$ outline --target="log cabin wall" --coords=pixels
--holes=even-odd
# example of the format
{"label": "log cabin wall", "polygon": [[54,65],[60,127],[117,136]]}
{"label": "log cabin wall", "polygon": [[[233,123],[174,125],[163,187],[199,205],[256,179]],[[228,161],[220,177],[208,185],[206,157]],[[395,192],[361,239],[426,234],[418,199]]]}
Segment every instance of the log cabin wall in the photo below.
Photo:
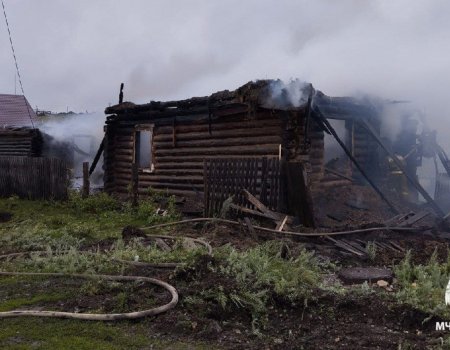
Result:
{"label": "log cabin wall", "polygon": [[41,156],[42,150],[42,144],[43,144],[41,132],[37,129],[27,128],[4,128],[0,130],[0,156],[25,156],[36,157]]}
{"label": "log cabin wall", "polygon": [[[203,196],[203,162],[205,158],[279,157],[281,144],[282,148],[281,156],[288,160],[299,160],[310,162],[309,151],[305,152],[301,147],[304,142],[303,121],[303,114],[297,112],[296,119],[295,140],[288,136],[293,134],[292,127],[286,112],[261,109],[249,114],[247,107],[228,108],[209,114],[175,115],[168,117],[164,115],[160,117],[143,112],[132,111],[108,117],[105,129],[106,137],[104,160],[105,174],[105,189],[109,194],[128,195],[132,178],[132,164],[136,158],[136,130],[146,126],[152,129],[152,149],[153,171],[139,170],[139,194],[146,194],[149,187],[170,194],[184,196]],[[319,181],[323,173],[323,132],[314,126],[310,126],[312,164],[309,168],[311,181]]]}

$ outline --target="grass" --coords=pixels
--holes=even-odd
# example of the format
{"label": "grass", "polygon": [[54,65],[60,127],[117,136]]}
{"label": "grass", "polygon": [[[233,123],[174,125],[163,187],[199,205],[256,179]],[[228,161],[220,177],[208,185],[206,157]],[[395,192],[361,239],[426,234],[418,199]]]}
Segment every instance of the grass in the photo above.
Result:
{"label": "grass", "polygon": [[411,252],[408,252],[404,259],[394,270],[398,283],[399,290],[396,294],[397,299],[402,302],[409,304],[425,312],[443,317],[447,319],[450,317],[450,307],[445,305],[445,298],[444,300],[445,291],[450,275],[450,256],[444,263],[439,263],[436,252],[431,256],[429,262],[423,265],[416,265],[412,263]]}
{"label": "grass", "polygon": [[14,319],[2,320],[2,326],[0,330],[0,348],[5,349],[68,350],[100,350],[141,349],[210,349],[210,346],[199,342],[190,342],[189,345],[181,342],[152,338],[146,335],[145,324],[134,324],[130,322],[115,323],[87,322],[72,320],[42,319],[31,318]]}
{"label": "grass", "polygon": [[173,200],[168,201],[168,216],[156,215],[157,203],[151,199],[143,201],[137,209],[132,208],[127,202],[121,202],[102,193],[91,196],[87,199],[82,199],[78,193],[72,193],[68,202],[34,201],[21,200],[15,197],[0,201],[0,211],[5,211],[13,213],[13,220],[0,226],[0,246],[13,246],[24,249],[39,249],[55,242],[59,243],[64,242],[68,245],[72,246],[81,241],[85,242],[93,242],[106,238],[118,238],[123,227],[127,225],[140,226],[147,226],[176,219],[177,215],[174,209]]}
{"label": "grass", "polygon": [[224,284],[216,284],[212,287],[201,291],[196,295],[189,296],[185,301],[189,307],[198,308],[208,308],[208,302],[219,305],[225,312],[234,309],[242,309],[251,315],[253,332],[258,335],[266,328],[269,307],[274,304],[274,299],[281,300],[292,306],[307,304],[309,298],[313,298],[313,292],[320,288],[321,275],[323,270],[318,262],[311,253],[302,250],[296,258],[285,259],[280,256],[282,242],[273,240],[243,252],[238,251],[228,245],[217,249],[215,253],[215,263],[209,266],[209,271],[223,277]]}
{"label": "grass", "polygon": [[[13,217],[12,221],[0,224],[0,251],[5,252],[28,250],[45,250],[47,254],[21,258],[2,262],[2,270],[53,272],[80,272],[84,273],[113,272],[121,272],[123,265],[110,263],[110,259],[98,253],[88,254],[80,250],[80,246],[108,238],[119,238],[123,227],[127,225],[145,226],[177,219],[172,200],[168,204],[168,215],[162,216],[155,214],[158,204],[151,199],[142,202],[137,210],[104,194],[95,195],[83,200],[78,194],[72,193],[69,201],[65,203],[21,200],[15,197],[0,200],[0,211],[12,212]],[[123,322],[113,323],[89,322],[55,319],[23,318],[1,319],[0,336],[0,349],[141,349],[145,348],[160,349],[172,348],[177,349],[204,349],[212,347],[192,341],[188,343],[168,341],[149,337],[145,324],[154,320],[144,320],[138,324]],[[89,295],[100,294],[111,288],[118,288],[118,293],[112,301],[120,309],[127,309],[128,297],[134,286],[124,283],[117,286],[94,281],[61,282],[38,277],[1,277],[0,282],[0,311],[51,304],[47,308],[61,300],[69,300],[83,294]],[[137,241],[127,248],[119,240],[111,253],[126,258],[134,254],[140,254],[143,258],[160,259],[162,254],[155,247],[147,248]],[[199,253],[194,250],[182,256],[180,250],[178,256],[181,262]]]}
{"label": "grass", "polygon": [[10,299],[1,303],[0,306],[0,312],[13,310],[27,306],[45,302],[54,302],[62,300],[67,299],[70,295],[66,293],[44,293],[40,294],[36,294],[30,297],[24,298],[26,297]]}

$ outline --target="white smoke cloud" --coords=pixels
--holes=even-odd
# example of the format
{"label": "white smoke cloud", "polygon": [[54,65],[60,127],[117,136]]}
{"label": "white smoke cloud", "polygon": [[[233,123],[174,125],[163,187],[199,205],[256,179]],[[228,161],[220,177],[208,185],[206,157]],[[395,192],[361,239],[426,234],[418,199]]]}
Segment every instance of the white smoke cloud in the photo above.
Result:
{"label": "white smoke cloud", "polygon": [[[71,114],[64,116],[58,116],[42,122],[36,126],[43,132],[51,136],[58,144],[53,147],[58,148],[61,146],[61,142],[72,145],[68,148],[74,149],[74,151],[66,151],[71,153],[65,155],[69,159],[73,156],[73,173],[75,177],[82,177],[82,162],[92,162],[103,139],[103,127],[105,120],[103,113],[87,113],[85,114]],[[102,158],[97,165],[94,175],[90,178],[94,185],[100,185],[102,180]]]}
{"label": "white smoke cloud", "polygon": [[[375,0],[371,1],[349,0],[297,0],[227,0],[221,1],[195,0],[189,2],[178,0],[131,0],[126,2],[115,0],[78,1],[44,0],[5,0],[26,92],[32,105],[59,111],[69,109],[77,111],[98,110],[117,102],[119,83],[125,82],[125,99],[138,103],[206,95],[221,89],[233,89],[252,79],[279,78],[288,81],[292,78],[312,83],[315,88],[333,96],[351,95],[361,92],[375,94],[382,98],[412,100],[427,114],[431,127],[439,130],[441,143],[445,143],[450,124],[447,114],[447,95],[450,90],[450,2],[443,0]],[[0,72],[0,92],[14,92],[14,69],[4,23],[0,20]]]}

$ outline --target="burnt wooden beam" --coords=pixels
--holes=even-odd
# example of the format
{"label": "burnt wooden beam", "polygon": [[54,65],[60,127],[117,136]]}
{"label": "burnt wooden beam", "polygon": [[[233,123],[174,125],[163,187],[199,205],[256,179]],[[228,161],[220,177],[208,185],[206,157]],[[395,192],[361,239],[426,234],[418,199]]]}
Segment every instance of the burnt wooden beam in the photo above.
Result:
{"label": "burnt wooden beam", "polygon": [[86,198],[89,196],[90,190],[89,171],[88,172],[89,166],[89,162],[83,162],[83,183],[82,194],[82,198]]}
{"label": "burnt wooden beam", "polygon": [[105,137],[103,137],[102,141],[96,154],[89,170],[89,175],[91,175],[94,171],[100,158],[102,153],[103,153],[105,141]]}
{"label": "burnt wooden beam", "polygon": [[119,104],[123,103],[123,95],[124,83],[121,83],[120,87],[119,100]]}
{"label": "burnt wooden beam", "polygon": [[250,203],[251,203],[259,210],[268,217],[272,218],[274,220],[280,220],[279,216],[269,209],[255,197],[248,191],[245,189],[241,190],[243,191],[244,195]]}

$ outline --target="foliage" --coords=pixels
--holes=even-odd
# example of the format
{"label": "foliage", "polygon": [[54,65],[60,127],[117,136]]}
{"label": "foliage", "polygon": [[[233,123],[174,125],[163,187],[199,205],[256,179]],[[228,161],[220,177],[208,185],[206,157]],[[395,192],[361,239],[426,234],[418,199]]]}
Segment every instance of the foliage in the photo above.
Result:
{"label": "foliage", "polygon": [[368,256],[371,261],[374,261],[376,257],[377,251],[377,247],[375,243],[376,242],[367,242],[366,249]]}
{"label": "foliage", "polygon": [[183,238],[178,238],[170,251],[164,251],[157,247],[154,243],[146,244],[140,239],[134,239],[127,243],[120,239],[115,242],[110,253],[112,258],[127,260],[131,260],[143,262],[152,262],[157,263],[171,262],[191,264],[195,261],[197,257],[205,253],[204,246],[197,246],[197,248],[191,249],[185,249],[183,242]]}
{"label": "foliage", "polygon": [[221,272],[229,276],[234,276],[238,284],[250,289],[263,290],[268,288],[273,290],[276,295],[283,297],[292,302],[305,298],[310,296],[311,288],[317,286],[319,282],[319,266],[312,253],[302,250],[295,259],[284,259],[279,256],[282,242],[278,241],[271,241],[244,252],[239,252],[232,248],[230,248],[223,267],[221,267]]}
{"label": "foliage", "polygon": [[395,274],[398,281],[399,290],[397,293],[397,297],[400,301],[408,303],[421,310],[446,317],[450,316],[450,312],[444,301],[445,289],[449,280],[450,272],[450,257],[442,264],[438,263],[436,250],[426,265],[413,265],[411,257],[411,252],[409,251],[401,263],[395,267]]}
{"label": "foliage", "polygon": [[[210,267],[213,272],[232,280],[232,283],[205,290],[200,293],[202,299],[214,301],[224,309],[229,309],[235,307],[247,310],[252,316],[253,333],[260,334],[260,330],[264,328],[267,322],[268,305],[276,299],[288,301],[294,306],[299,303],[306,303],[312,296],[314,289],[319,288],[321,267],[311,253],[302,250],[296,258],[284,260],[280,255],[280,250],[283,242],[277,241],[269,241],[269,242],[243,252],[238,251],[228,245],[221,248],[215,253],[216,263]],[[196,302],[196,298],[188,299],[188,303]]]}
{"label": "foliage", "polygon": [[212,346],[192,341],[187,344],[170,339],[168,340],[151,337],[148,332],[146,323],[139,324],[126,322],[115,323],[93,322],[70,320],[46,319],[38,318],[14,318],[2,320],[0,332],[0,349],[28,349],[45,350],[50,349],[97,350],[142,349],[146,348],[158,350],[156,349],[210,349]]}
{"label": "foliage", "polygon": [[108,211],[113,211],[121,209],[121,203],[116,199],[110,196],[104,192],[100,192],[89,196],[83,199],[79,191],[71,191],[69,198],[68,206],[79,212],[90,213],[96,214]]}
{"label": "foliage", "polygon": [[158,206],[154,198],[150,197],[141,201],[138,208],[132,208],[129,202],[121,202],[103,193],[95,194],[85,199],[78,194],[72,193],[68,202],[34,201],[22,200],[13,197],[0,201],[0,211],[7,211],[13,213],[13,220],[0,226],[0,250],[10,247],[16,249],[29,250],[40,249],[53,244],[52,239],[65,239],[60,241],[68,240],[69,245],[77,245],[73,240],[81,240],[85,243],[108,237],[118,237],[123,227],[129,225],[138,226],[146,226],[159,223],[168,222],[179,218],[173,198],[167,199],[167,215],[159,215],[156,210]]}

